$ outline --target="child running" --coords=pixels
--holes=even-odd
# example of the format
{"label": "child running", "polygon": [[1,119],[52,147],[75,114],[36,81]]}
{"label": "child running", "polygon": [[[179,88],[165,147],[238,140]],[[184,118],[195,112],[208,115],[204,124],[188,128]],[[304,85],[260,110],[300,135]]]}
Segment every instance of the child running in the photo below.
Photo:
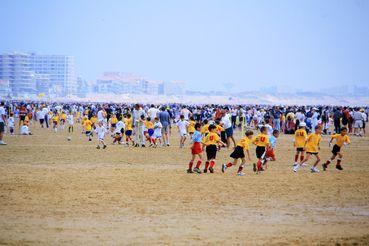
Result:
{"label": "child running", "polygon": [[296,148],[295,161],[293,166],[294,166],[298,165],[299,155],[300,157],[300,161],[301,163],[304,159],[304,155],[305,151],[304,149],[307,137],[307,134],[305,129],[306,125],[306,123],[304,122],[300,122],[299,127],[299,129],[295,131],[294,147]]}
{"label": "child running", "polygon": [[162,125],[158,117],[155,117],[154,122],[154,131],[153,140],[154,146],[152,147],[156,148],[158,145],[157,143],[159,142],[161,146],[162,142],[161,144],[162,132]]}
{"label": "child running", "polygon": [[267,134],[267,128],[264,126],[263,125],[260,129],[260,134],[257,135],[253,140],[253,144],[256,145],[256,156],[258,160],[257,164],[253,163],[253,168],[254,172],[257,172],[264,171],[263,166],[263,160],[265,156],[266,152],[266,149],[269,145],[269,138]]}
{"label": "child running", "polygon": [[228,162],[227,164],[223,164],[222,166],[222,170],[223,174],[225,172],[227,168],[231,167],[233,165],[237,165],[238,159],[241,159],[241,163],[238,169],[237,174],[239,176],[243,176],[244,174],[242,171],[246,162],[245,157],[245,152],[246,150],[247,157],[250,162],[251,160],[249,149],[249,145],[250,141],[251,140],[253,135],[253,131],[249,130],[245,132],[245,137],[244,137],[237,143],[236,147],[232,153],[231,153],[230,157],[233,158],[233,162]]}
{"label": "child running", "polygon": [[321,135],[322,129],[319,125],[315,127],[315,132],[310,134],[307,139],[305,147],[306,151],[306,155],[307,154],[305,158],[300,164],[296,165],[293,169],[294,172],[297,172],[299,168],[305,164],[310,158],[313,154],[314,156],[315,154],[316,160],[314,164],[311,169],[311,172],[316,173],[320,172],[319,171],[316,166],[317,166],[320,161],[319,151],[320,149],[319,144],[321,140]]}
{"label": "child running", "polygon": [[[195,130],[192,136],[192,140],[193,146],[192,144],[191,151],[192,157],[190,162],[189,163],[189,167],[187,171],[187,173],[191,173],[195,172],[199,174],[201,173],[200,168],[200,166],[202,162],[202,136],[200,131],[201,129],[201,125],[200,123],[196,123],[194,127],[196,129]],[[196,158],[196,156],[198,156],[198,160],[196,166],[192,172],[192,170],[193,164]]]}
{"label": "child running", "polygon": [[219,136],[216,131],[217,129],[215,125],[209,125],[208,130],[210,131],[209,132],[206,136],[203,142],[206,147],[207,160],[205,166],[204,173],[208,173],[207,172],[209,168],[210,173],[214,173],[215,159],[216,159],[217,147],[220,144],[224,146],[226,144],[222,142]]}
{"label": "child running", "polygon": [[277,139],[279,136],[279,130],[275,129],[272,131],[272,135],[269,138],[270,145],[267,147],[266,152],[264,164],[265,169],[267,169],[267,162],[270,161],[274,161],[276,160],[275,153],[275,149],[277,141]]}
{"label": "child running", "polygon": [[74,117],[72,112],[70,111],[67,117],[68,127],[68,131],[69,133],[73,132],[74,128],[73,126],[74,124],[74,119],[73,119]]}
{"label": "child running", "polygon": [[98,127],[95,128],[95,132],[97,133],[98,140],[98,144],[96,148],[99,149],[100,149],[100,144],[102,144],[102,148],[105,149],[107,146],[104,141],[105,134],[107,133],[107,129],[104,126],[103,121],[101,121],[98,123]]}
{"label": "child running", "polygon": [[85,118],[83,122],[84,130],[85,133],[88,138],[88,141],[92,141],[91,136],[92,138],[92,123],[88,118],[86,115]]}
{"label": "child running", "polygon": [[187,136],[187,127],[189,126],[189,122],[185,120],[184,115],[180,115],[180,119],[177,123],[178,130],[181,138],[180,139],[180,146],[178,147],[183,148],[184,146],[184,144],[186,140]]}
{"label": "child running", "polygon": [[341,133],[339,134],[335,134],[331,136],[331,141],[330,139],[329,146],[331,147],[333,139],[337,140],[336,141],[336,144],[333,146],[332,153],[333,154],[331,158],[325,163],[321,166],[323,166],[323,169],[325,172],[328,166],[337,156],[338,155],[336,166],[336,169],[341,170],[343,170],[341,163],[343,156],[341,152],[341,147],[344,145],[350,144],[351,143],[349,138],[347,134],[347,129],[346,127],[342,127],[341,129]]}

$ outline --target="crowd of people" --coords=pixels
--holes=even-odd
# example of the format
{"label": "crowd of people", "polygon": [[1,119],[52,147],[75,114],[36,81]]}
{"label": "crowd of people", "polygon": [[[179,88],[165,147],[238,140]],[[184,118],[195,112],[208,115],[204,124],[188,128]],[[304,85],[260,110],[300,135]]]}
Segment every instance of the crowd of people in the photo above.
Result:
{"label": "crowd of people", "polygon": [[[249,144],[256,144],[256,152],[257,162],[253,164],[254,171],[259,172],[267,169],[268,161],[276,160],[274,151],[279,134],[294,134],[296,152],[293,169],[296,173],[313,156],[317,157],[311,171],[318,172],[317,166],[320,161],[319,153],[319,144],[322,134],[331,135],[331,141],[336,140],[332,150],[333,156],[323,164],[323,170],[327,169],[329,164],[338,156],[336,166],[339,171],[343,169],[341,163],[342,159],[341,146],[351,143],[348,134],[360,137],[365,135],[365,125],[368,120],[368,107],[307,106],[279,106],[257,105],[191,105],[175,104],[159,105],[92,103],[63,103],[4,101],[0,103],[0,145],[6,145],[3,139],[5,131],[10,134],[32,135],[32,125],[37,124],[46,129],[52,129],[55,133],[61,130],[67,130],[70,134],[68,141],[75,129],[74,124],[81,124],[87,141],[93,141],[93,136],[97,136],[97,149],[107,149],[107,136],[111,138],[111,143],[125,146],[144,147],[165,147],[170,146],[170,136],[173,129],[178,130],[180,136],[179,147],[183,148],[187,142],[191,142],[191,152],[192,156],[187,169],[187,173],[213,173],[217,152],[222,148],[234,148],[230,156],[231,161],[222,165],[222,172],[235,165],[241,160],[237,174],[243,176],[242,170],[247,158],[250,162]],[[244,136],[237,142],[234,137],[234,130],[241,131]],[[205,168],[200,170],[204,151],[206,155]]]}

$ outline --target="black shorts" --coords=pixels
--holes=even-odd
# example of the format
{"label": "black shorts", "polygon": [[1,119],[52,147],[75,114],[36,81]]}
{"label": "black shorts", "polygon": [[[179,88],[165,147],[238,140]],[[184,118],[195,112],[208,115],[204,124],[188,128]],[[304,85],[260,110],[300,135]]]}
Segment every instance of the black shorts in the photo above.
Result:
{"label": "black shorts", "polygon": [[236,148],[234,150],[230,155],[230,157],[236,159],[240,158],[244,158],[245,157],[244,150],[241,146],[236,146]]}
{"label": "black shorts", "polygon": [[216,145],[210,145],[206,147],[207,160],[216,159],[217,147]]}
{"label": "black shorts", "polygon": [[116,128],[114,127],[116,127],[116,123],[112,123],[111,126],[112,127]]}
{"label": "black shorts", "polygon": [[5,130],[5,126],[4,122],[0,122],[0,133],[3,133]]}
{"label": "black shorts", "polygon": [[124,128],[123,128],[120,130],[121,134],[124,134],[125,130],[124,132]]}
{"label": "black shorts", "polygon": [[43,124],[44,123],[44,119],[39,119],[40,124]]}
{"label": "black shorts", "polygon": [[262,158],[262,157],[265,152],[265,147],[263,146],[257,146],[256,149],[256,157],[258,158]]}
{"label": "black shorts", "polygon": [[87,131],[85,132],[86,136],[90,136],[91,135],[91,131]]}
{"label": "black shorts", "polygon": [[297,149],[295,150],[300,152],[304,151],[304,148],[302,147],[298,147],[300,148],[295,148]]}
{"label": "black shorts", "polygon": [[20,115],[20,121],[24,121],[25,119],[25,115]]}
{"label": "black shorts", "polygon": [[333,147],[332,151],[333,155],[337,155],[340,151],[340,148],[336,143]]}
{"label": "black shorts", "polygon": [[308,154],[314,155],[318,155],[320,153],[318,152],[305,152]]}

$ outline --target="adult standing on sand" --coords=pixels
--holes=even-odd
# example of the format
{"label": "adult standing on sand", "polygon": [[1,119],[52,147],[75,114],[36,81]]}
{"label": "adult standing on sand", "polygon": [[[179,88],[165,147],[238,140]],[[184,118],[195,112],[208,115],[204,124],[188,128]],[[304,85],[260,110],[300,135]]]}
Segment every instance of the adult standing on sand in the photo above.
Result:
{"label": "adult standing on sand", "polygon": [[165,107],[164,105],[161,109],[161,112],[158,113],[158,117],[162,125],[162,131],[163,145],[170,146],[168,134],[170,127],[171,127],[170,122],[170,116],[169,112],[167,112]]}
{"label": "adult standing on sand", "polygon": [[3,140],[3,135],[5,131],[5,126],[7,121],[6,120],[6,112],[4,106],[4,102],[1,102],[0,105],[0,145],[6,145],[6,144]]}

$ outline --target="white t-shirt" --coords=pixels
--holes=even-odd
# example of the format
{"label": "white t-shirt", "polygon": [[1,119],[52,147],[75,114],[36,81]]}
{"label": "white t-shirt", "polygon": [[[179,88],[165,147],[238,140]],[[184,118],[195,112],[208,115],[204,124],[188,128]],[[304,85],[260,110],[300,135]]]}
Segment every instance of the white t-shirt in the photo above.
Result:
{"label": "white t-shirt", "polygon": [[103,113],[102,109],[101,111],[100,109],[97,114],[97,117],[99,122],[104,120]]}
{"label": "white t-shirt", "polygon": [[160,121],[159,122],[155,122],[154,125],[154,133],[155,137],[159,137],[163,136],[161,134],[162,125]]}
{"label": "white t-shirt", "polygon": [[29,135],[29,129],[27,125],[23,125],[20,130],[20,134],[23,135]]}
{"label": "white t-shirt", "polygon": [[229,118],[228,114],[226,114],[226,115],[222,117],[221,121],[223,124],[224,129],[228,129],[228,128],[232,127],[232,124]]}
{"label": "white t-shirt", "polygon": [[181,120],[177,122],[177,125],[181,134],[186,134],[187,132],[187,127],[189,124],[189,122],[185,120],[181,121],[183,120]]}
{"label": "white t-shirt", "polygon": [[159,111],[159,109],[155,108],[151,108],[148,110],[148,114],[152,121],[155,117],[157,117],[157,115]]}
{"label": "white t-shirt", "polygon": [[124,122],[120,120],[120,121],[117,122],[116,125],[115,133],[120,133],[122,128],[123,130],[125,127],[125,126]]}
{"label": "white t-shirt", "polygon": [[3,114],[5,116],[6,115],[5,108],[4,107],[0,107],[0,122],[4,122],[3,118]]}
{"label": "white t-shirt", "polygon": [[74,119],[73,121],[74,117],[72,114],[68,114],[70,115],[67,115],[67,120],[69,125],[73,125],[74,121]]}
{"label": "white t-shirt", "polygon": [[95,132],[96,132],[99,139],[104,139],[106,132],[107,134],[107,129],[103,126],[99,127],[101,126],[97,127],[96,126]]}
{"label": "white t-shirt", "polygon": [[8,127],[10,128],[14,128],[14,117],[9,117],[8,120]]}
{"label": "white t-shirt", "polygon": [[184,115],[184,119],[187,120],[189,119],[190,111],[186,108],[185,108],[181,110],[181,114]]}

